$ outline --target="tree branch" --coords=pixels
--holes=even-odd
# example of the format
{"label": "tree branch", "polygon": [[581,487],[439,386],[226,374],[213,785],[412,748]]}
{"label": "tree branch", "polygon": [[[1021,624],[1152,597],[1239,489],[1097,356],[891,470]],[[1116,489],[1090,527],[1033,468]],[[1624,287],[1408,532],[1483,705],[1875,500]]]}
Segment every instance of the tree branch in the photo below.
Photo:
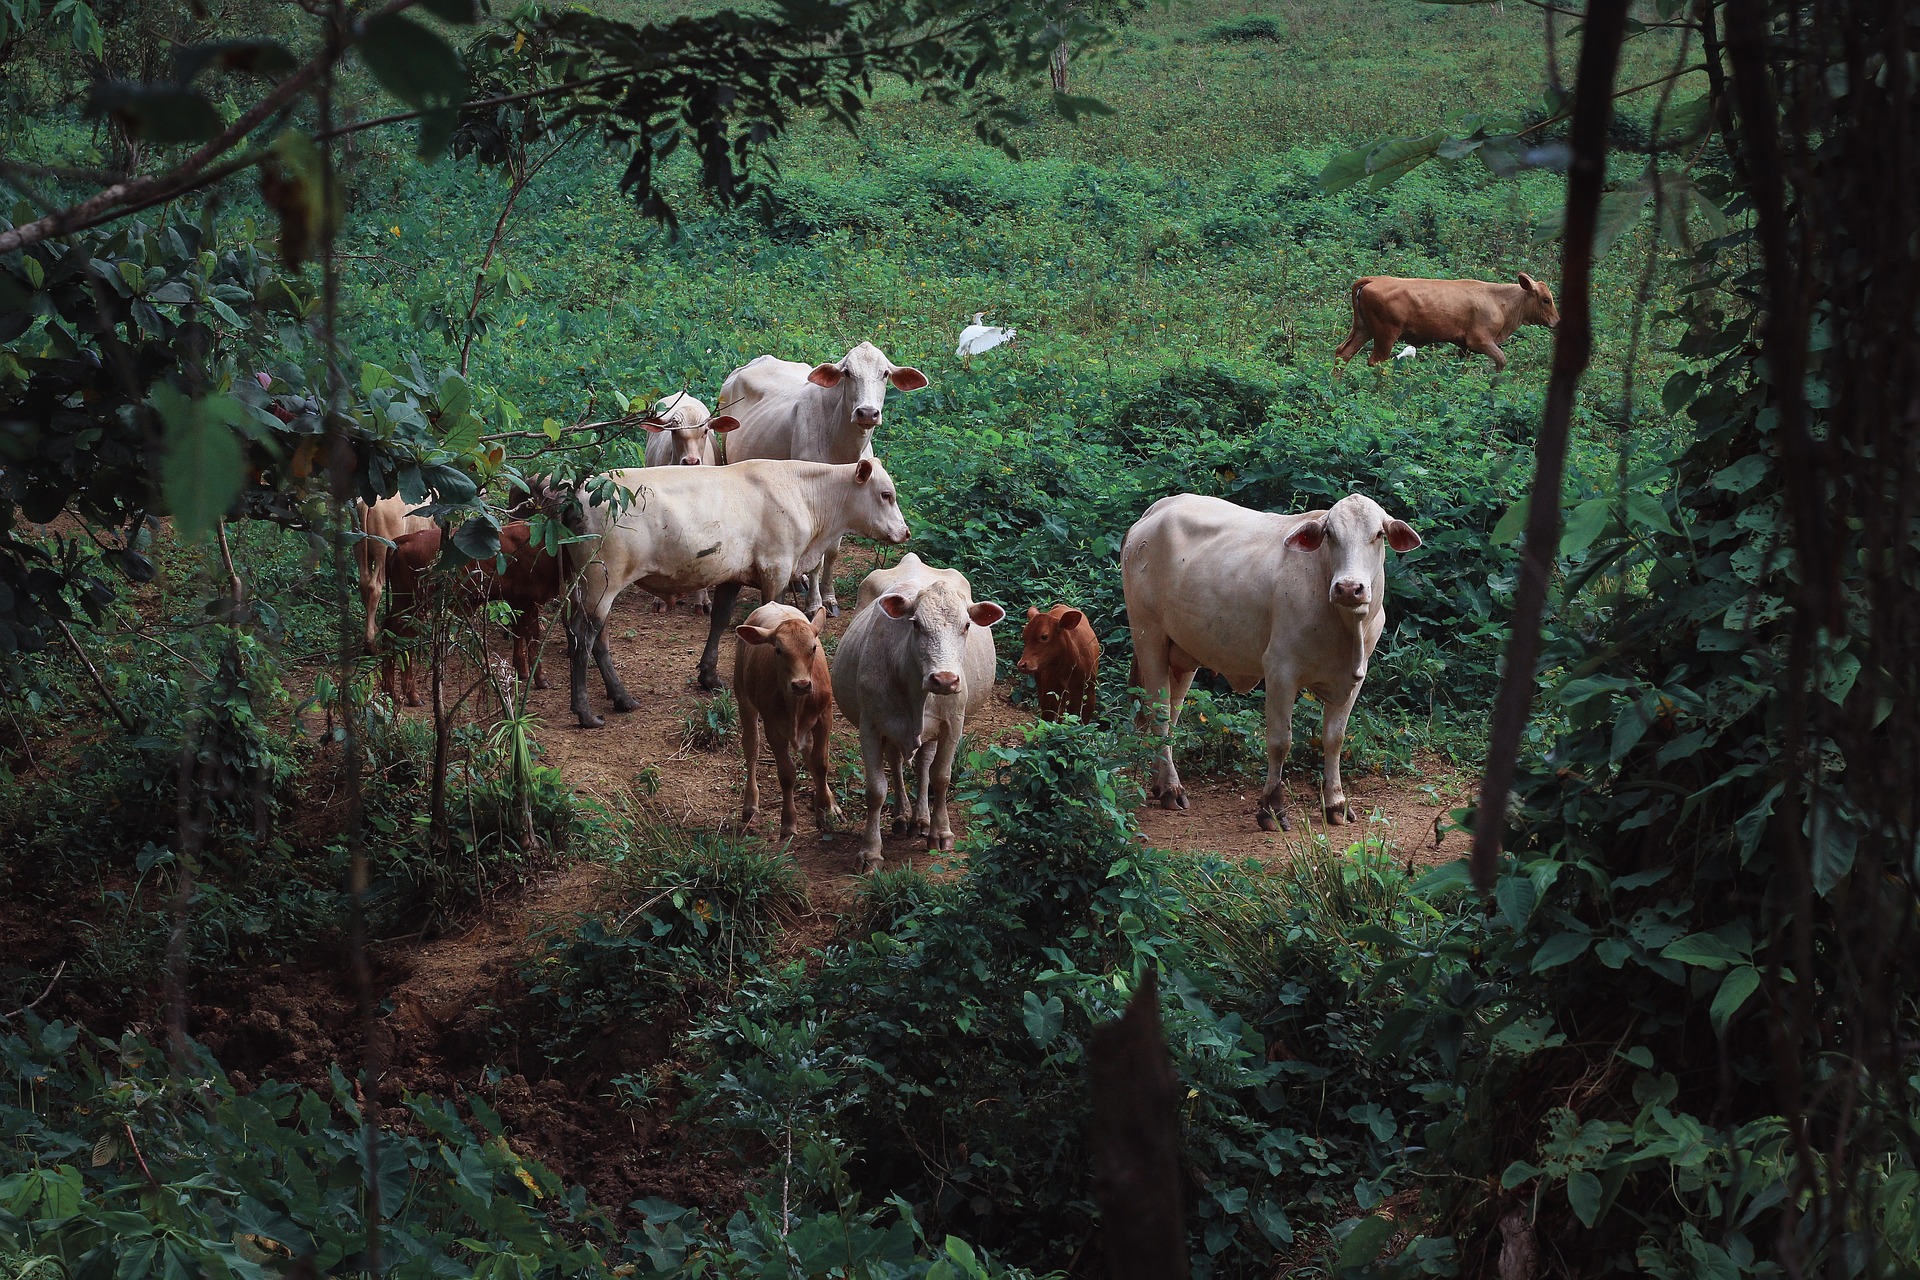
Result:
{"label": "tree branch", "polygon": [[1543,420],[1536,446],[1536,467],[1504,673],[1495,706],[1486,767],[1475,817],[1472,872],[1481,891],[1491,888],[1506,821],[1506,810],[1534,688],[1544,605],[1560,536],[1560,502],[1575,393],[1590,359],[1592,344],[1591,283],[1594,236],[1607,167],[1608,135],[1615,95],[1613,89],[1630,0],[1590,0],[1577,73],[1571,135],[1572,156],[1567,186],[1561,309]]}

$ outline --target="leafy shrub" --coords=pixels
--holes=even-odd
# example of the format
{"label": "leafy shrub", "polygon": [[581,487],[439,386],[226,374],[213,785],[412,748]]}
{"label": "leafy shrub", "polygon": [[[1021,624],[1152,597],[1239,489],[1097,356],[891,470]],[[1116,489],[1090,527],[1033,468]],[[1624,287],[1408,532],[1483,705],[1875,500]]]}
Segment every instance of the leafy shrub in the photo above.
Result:
{"label": "leafy shrub", "polygon": [[1190,691],[1173,734],[1174,760],[1182,774],[1206,778],[1250,779],[1264,776],[1267,763],[1264,707],[1256,703],[1249,705],[1237,698],[1228,703],[1228,695],[1219,697],[1197,686]]}
{"label": "leafy shrub", "polygon": [[643,813],[636,819],[622,905],[548,937],[545,952],[526,976],[531,994],[547,1007],[558,1034],[548,1048],[555,1053],[574,1053],[577,1038],[613,1021],[642,1015],[649,1005],[693,991],[715,993],[731,989],[743,976],[766,964],[786,922],[807,903],[804,879],[784,854],[758,842],[739,841],[717,832],[688,832],[659,814]]}
{"label": "leafy shrub", "polygon": [[739,715],[738,704],[731,690],[721,689],[709,698],[688,709],[682,717],[680,736],[682,748],[710,751],[718,751],[737,730]]}
{"label": "leafy shrub", "polygon": [[1288,38],[1288,30],[1284,20],[1274,16],[1264,15],[1251,15],[1214,25],[1202,32],[1206,38],[1222,42],[1283,41]]}
{"label": "leafy shrub", "polygon": [[1165,1019],[1173,1060],[1187,1099],[1182,1112],[1189,1167],[1203,1171],[1195,1207],[1200,1275],[1266,1274],[1306,1221],[1332,1227],[1357,1195],[1369,1208],[1402,1183],[1401,1144],[1438,1068],[1430,1061],[1375,1063],[1367,1052],[1396,1000],[1392,989],[1375,989],[1381,936],[1427,936],[1441,918],[1378,850],[1323,851],[1294,877],[1170,857],[1138,846],[1129,817],[1138,795],[1122,768],[1121,741],[1093,726],[1034,724],[1019,743],[974,754],[982,788],[962,875],[903,906],[891,927],[830,952],[817,974],[796,969],[751,981],[694,1033],[709,1055],[695,1092],[702,1116],[737,1112],[743,1072],[760,1069],[772,1046],[857,1046],[865,1062],[803,1115],[826,1164],[798,1178],[810,1196],[832,1195],[837,1169],[859,1190],[896,1192],[927,1207],[928,1219],[1022,1257],[1066,1263],[1087,1233],[1084,1052],[1093,1025],[1118,1014],[1145,963],[1167,969]]}

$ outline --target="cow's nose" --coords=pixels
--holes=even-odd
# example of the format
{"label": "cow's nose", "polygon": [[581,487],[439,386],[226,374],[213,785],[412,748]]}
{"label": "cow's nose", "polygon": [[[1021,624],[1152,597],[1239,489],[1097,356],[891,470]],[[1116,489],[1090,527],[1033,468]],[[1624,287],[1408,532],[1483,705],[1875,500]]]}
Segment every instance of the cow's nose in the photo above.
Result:
{"label": "cow's nose", "polygon": [[1032,673],[1035,669],[1033,663],[1027,658],[1023,657],[1016,662],[1016,669],[1021,672],[1026,673]]}
{"label": "cow's nose", "polygon": [[1366,583],[1350,580],[1340,580],[1333,583],[1331,595],[1333,602],[1340,605],[1355,606],[1366,604],[1368,599],[1368,588]]}
{"label": "cow's nose", "polygon": [[870,406],[859,406],[854,410],[853,417],[856,424],[863,426],[877,426],[881,420],[881,411],[878,407]]}
{"label": "cow's nose", "polygon": [[790,691],[796,695],[807,695],[812,691],[813,685],[812,679],[803,679],[790,680]]}
{"label": "cow's nose", "polygon": [[955,672],[939,671],[927,675],[926,686],[929,692],[945,695],[957,692],[961,678]]}
{"label": "cow's nose", "polygon": [[696,466],[701,464],[701,459],[697,456],[683,457],[680,461],[680,465],[687,466]]}

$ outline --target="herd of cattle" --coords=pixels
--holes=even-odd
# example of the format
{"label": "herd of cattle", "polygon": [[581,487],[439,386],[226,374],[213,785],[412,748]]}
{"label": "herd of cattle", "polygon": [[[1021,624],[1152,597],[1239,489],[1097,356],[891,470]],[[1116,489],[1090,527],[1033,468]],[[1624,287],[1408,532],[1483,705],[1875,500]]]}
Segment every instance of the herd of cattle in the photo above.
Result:
{"label": "herd of cattle", "polygon": [[[505,526],[500,555],[467,571],[466,593],[506,602],[514,614],[513,669],[543,688],[537,655],[542,609],[564,596],[572,710],[584,728],[603,726],[587,692],[590,655],[616,712],[638,707],[613,666],[605,629],[615,599],[636,584],[668,606],[685,597],[712,619],[696,675],[702,688],[718,688],[718,649],[742,587],[758,589],[763,603],[737,628],[733,674],[746,768],[743,823],[758,817],[761,737],[773,755],[782,793],[781,839],[795,835],[798,757],[812,773],[815,822],[826,832],[841,816],[828,781],[827,744],[835,706],[859,733],[868,811],[857,857],[865,870],[881,866],[881,816],[891,793],[894,831],[917,830],[936,850],[953,848],[947,781],[966,719],[991,697],[996,666],[990,629],[1007,616],[1002,604],[975,600],[966,576],[908,556],[862,581],[856,612],[829,662],[820,638],[826,618],[840,614],[833,583],[842,539],[849,533],[897,546],[910,536],[894,482],[872,449],[888,390],[919,390],[929,379],[863,341],[839,361],[811,366],[763,356],[732,372],[719,391],[720,417],[685,393],[659,402],[647,418],[646,466],[612,472],[570,494],[538,494],[575,534],[556,556],[533,543],[525,519]],[[1126,533],[1120,562],[1135,656],[1131,685],[1144,693],[1140,715],[1161,738],[1149,795],[1165,808],[1187,806],[1170,738],[1197,668],[1210,668],[1243,693],[1265,680],[1268,768],[1257,816],[1262,829],[1289,828],[1282,778],[1296,695],[1308,689],[1324,704],[1322,805],[1328,823],[1351,821],[1339,774],[1342,739],[1384,624],[1385,554],[1421,545],[1414,528],[1358,493],[1319,511],[1276,515],[1184,493],[1156,501]],[[1551,291],[1522,273],[1517,285],[1366,277],[1352,287],[1353,331],[1336,354],[1346,360],[1372,339],[1371,365],[1390,359],[1394,342],[1456,345],[1506,363],[1501,346],[1521,324],[1557,325]],[[360,509],[359,565],[369,649],[381,649],[380,600],[390,595],[385,630],[403,643],[412,635],[443,532],[393,497]],[[1041,717],[1093,716],[1100,646],[1081,608],[1028,608],[1019,670],[1034,675]],[[395,695],[395,653],[385,646],[382,682]],[[804,610],[780,602],[795,583],[805,586]],[[411,671],[402,667],[400,693],[418,706]]]}

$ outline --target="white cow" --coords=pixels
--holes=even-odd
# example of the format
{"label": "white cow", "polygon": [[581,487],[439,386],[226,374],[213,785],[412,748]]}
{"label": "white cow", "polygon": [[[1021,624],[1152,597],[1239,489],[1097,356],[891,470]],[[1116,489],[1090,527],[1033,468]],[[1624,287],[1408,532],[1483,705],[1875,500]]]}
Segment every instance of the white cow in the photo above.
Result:
{"label": "white cow", "polygon": [[[928,386],[928,378],[915,368],[895,366],[873,343],[861,342],[840,361],[812,366],[764,355],[733,371],[722,385],[720,409],[741,422],[726,444],[730,463],[751,459],[798,459],[845,464],[873,455],[871,437],[880,424],[888,385],[905,393]],[[805,611],[825,605],[831,617],[840,615],[833,581],[840,553],[837,541],[827,549],[818,571],[812,563],[801,566],[811,574]]]}
{"label": "white cow", "polygon": [[364,536],[355,542],[354,551],[365,615],[365,639],[368,653],[379,649],[379,608],[388,580],[388,560],[392,550],[391,544],[403,535],[432,527],[433,520],[408,514],[414,504],[397,495],[381,499],[370,506],[361,500],[355,503],[356,524]]}
{"label": "white cow", "polygon": [[599,727],[586,694],[586,660],[591,651],[615,710],[628,712],[637,706],[613,670],[605,634],[606,619],[618,594],[634,583],[658,596],[674,596],[712,588],[715,607],[698,673],[701,688],[717,688],[717,648],[742,584],[756,586],[767,600],[774,600],[801,565],[818,561],[826,545],[852,531],[896,545],[909,537],[892,479],[875,459],[844,465],[761,460],[721,467],[669,467],[620,470],[604,476],[628,496],[616,519],[607,504],[593,504],[590,484],[579,492],[581,541],[568,544],[568,566],[575,579],[569,620],[572,707],[583,727]]}
{"label": "white cow", "polygon": [[868,814],[858,855],[862,869],[875,870],[883,863],[880,825],[891,773],[895,795],[895,832],[905,831],[904,764],[913,759],[920,790],[914,809],[918,830],[929,838],[929,849],[950,850],[955,845],[947,804],[952,762],[969,712],[978,710],[992,695],[995,655],[989,628],[1007,616],[1000,604],[973,601],[968,580],[957,571],[932,569],[910,553],[896,568],[871,573],[861,587],[860,608],[838,644],[832,667],[833,696],[841,712],[860,732]]}
{"label": "white cow", "polygon": [[1338,762],[1345,729],[1384,625],[1385,550],[1409,551],[1422,544],[1418,533],[1365,496],[1351,494],[1327,510],[1285,515],[1257,512],[1211,497],[1185,494],[1160,499],[1128,532],[1122,550],[1123,587],[1135,646],[1134,682],[1147,696],[1142,712],[1163,739],[1150,793],[1165,808],[1186,808],[1188,802],[1172,758],[1171,733],[1196,669],[1204,666],[1223,675],[1237,692],[1246,692],[1265,679],[1268,770],[1259,810],[1260,828],[1289,830],[1281,773],[1290,746],[1292,706],[1301,687],[1311,689],[1324,706],[1322,805],[1329,824],[1351,821]]}
{"label": "white cow", "polygon": [[[644,464],[650,467],[672,465],[716,465],[717,456],[713,434],[731,432],[741,424],[731,416],[713,417],[703,402],[684,392],[657,401],[641,425],[650,433],[645,449]],[[703,590],[695,594],[694,606],[698,613],[711,613],[711,591]],[[656,612],[664,611],[674,604],[675,600],[663,599],[656,602]]]}

